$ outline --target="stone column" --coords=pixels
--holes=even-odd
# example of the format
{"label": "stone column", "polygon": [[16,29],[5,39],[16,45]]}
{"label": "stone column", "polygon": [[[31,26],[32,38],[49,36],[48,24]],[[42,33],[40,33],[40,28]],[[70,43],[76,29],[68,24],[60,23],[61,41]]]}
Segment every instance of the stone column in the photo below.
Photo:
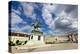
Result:
{"label": "stone column", "polygon": [[71,36],[69,34],[68,36],[68,40],[70,41],[71,40]]}
{"label": "stone column", "polygon": [[72,34],[72,39],[74,43],[76,41],[75,38],[74,34]]}
{"label": "stone column", "polygon": [[29,39],[30,41],[30,37],[29,35]]}

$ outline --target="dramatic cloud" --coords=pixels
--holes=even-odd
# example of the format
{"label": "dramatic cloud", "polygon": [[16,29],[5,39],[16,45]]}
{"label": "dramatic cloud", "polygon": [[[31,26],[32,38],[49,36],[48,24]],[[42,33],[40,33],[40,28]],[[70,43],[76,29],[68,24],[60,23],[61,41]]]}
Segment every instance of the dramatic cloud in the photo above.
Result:
{"label": "dramatic cloud", "polygon": [[[50,27],[53,31],[65,33],[77,31],[77,16],[78,18],[77,13],[78,13],[77,10],[78,7],[75,5],[54,5],[51,7],[55,7],[53,8],[50,10],[49,11],[49,6],[52,6],[49,4],[47,6],[46,4],[43,8],[43,17],[45,21],[45,23],[49,25],[49,29]],[[56,17],[52,17],[52,13],[56,14]],[[45,9],[45,7],[46,7],[46,8]],[[53,28],[54,28],[54,29],[53,30]]]}
{"label": "dramatic cloud", "polygon": [[77,29],[78,25],[78,6],[76,5],[72,5],[58,4],[54,4],[40,3],[35,3],[23,2],[19,2],[19,3],[15,9],[14,8],[10,9],[12,10],[10,14],[11,14],[11,30],[14,31],[25,32],[30,33],[33,28],[31,25],[31,24],[35,23],[34,20],[36,21],[36,19],[37,19],[43,23],[43,26],[40,30],[44,32],[44,34],[51,34],[52,35],[57,34],[61,34],[73,32],[77,32],[78,28]]}
{"label": "dramatic cloud", "polygon": [[[49,25],[49,28],[53,28],[54,30],[55,27],[53,18],[56,16],[54,14],[53,11],[55,10],[56,6],[56,5],[44,4],[42,12],[44,13],[42,13],[43,19],[44,19],[46,24]],[[51,16],[53,15],[54,15],[54,16]]]}
{"label": "dramatic cloud", "polygon": [[11,31],[20,32],[24,31],[23,32],[26,30],[30,30],[27,32],[31,31],[32,27],[30,26],[25,22],[16,14],[14,13],[16,12],[12,12],[11,15]]}
{"label": "dramatic cloud", "polygon": [[22,22],[22,19],[17,15],[13,12],[11,14],[11,23],[12,25]]}

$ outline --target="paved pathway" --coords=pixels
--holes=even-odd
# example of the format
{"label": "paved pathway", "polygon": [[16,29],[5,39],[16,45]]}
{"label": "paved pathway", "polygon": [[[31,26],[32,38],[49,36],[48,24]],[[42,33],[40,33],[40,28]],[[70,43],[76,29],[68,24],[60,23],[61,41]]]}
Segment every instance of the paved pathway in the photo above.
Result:
{"label": "paved pathway", "polygon": [[43,51],[47,51],[60,50],[64,50],[73,49],[77,49],[78,47],[79,46],[75,43],[63,43],[59,44],[54,44],[50,45],[52,44],[46,45],[42,45],[34,47],[36,46],[32,47],[23,46],[25,47],[21,46],[24,47],[20,49],[20,47],[15,49],[15,47],[12,47],[12,51],[15,52],[20,52],[18,53],[23,52],[34,52]]}

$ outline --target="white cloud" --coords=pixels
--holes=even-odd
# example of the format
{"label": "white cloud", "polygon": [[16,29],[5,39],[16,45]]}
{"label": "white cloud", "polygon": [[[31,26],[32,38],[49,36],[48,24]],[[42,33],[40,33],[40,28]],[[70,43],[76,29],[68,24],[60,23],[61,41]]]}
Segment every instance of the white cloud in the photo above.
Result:
{"label": "white cloud", "polygon": [[73,21],[71,25],[69,27],[76,29],[78,29],[78,22],[77,21]]}
{"label": "white cloud", "polygon": [[47,9],[50,13],[53,13],[57,6],[58,5],[52,4],[54,5],[47,4],[42,5],[44,6],[43,9]]}
{"label": "white cloud", "polygon": [[32,16],[33,12],[33,7],[31,6],[27,6],[27,8],[24,8],[24,13],[28,16]]}
{"label": "white cloud", "polygon": [[16,13],[20,15],[21,13],[19,10],[11,9],[11,11]]}
{"label": "white cloud", "polygon": [[60,16],[58,20],[57,18],[57,23],[58,21],[60,25],[64,26],[68,26],[72,24],[71,19],[72,18],[68,19],[70,18],[66,16]]}
{"label": "white cloud", "polygon": [[[65,25],[66,25],[66,24],[72,27],[72,28],[75,27],[77,28],[77,22],[78,24],[77,18],[73,18],[71,15],[73,14],[71,13],[75,14],[72,12],[69,14],[68,14],[64,12],[63,11],[60,15],[61,17],[59,18],[62,18],[61,23]],[[69,25],[69,24],[70,24],[71,25]]]}
{"label": "white cloud", "polygon": [[25,23],[27,22],[25,22],[16,14],[14,13],[16,12],[11,12],[11,29],[10,27],[11,31],[20,31],[21,33],[21,29],[16,25],[20,23],[26,24]]}
{"label": "white cloud", "polygon": [[43,7],[42,11],[43,13],[42,12],[43,19],[44,19],[46,24],[49,25],[49,28],[54,29],[55,28],[54,21],[52,17],[52,14],[51,14],[54,10],[56,6],[55,5],[53,6],[49,4],[46,5],[46,3]]}
{"label": "white cloud", "polygon": [[75,18],[77,19],[78,17],[78,10],[74,9],[69,15],[70,17]]}
{"label": "white cloud", "polygon": [[11,24],[13,25],[19,23],[23,21],[20,17],[13,12],[11,14]]}
{"label": "white cloud", "polygon": [[11,27],[11,31],[14,32],[22,32],[20,28],[15,25],[14,27]]}
{"label": "white cloud", "polygon": [[20,3],[22,4],[25,16],[26,16],[30,18],[35,19],[36,18],[36,14],[34,12],[34,4],[28,3]]}
{"label": "white cloud", "polygon": [[19,30],[25,31],[23,30],[29,30],[30,31],[34,28],[32,26],[28,25],[24,26]]}

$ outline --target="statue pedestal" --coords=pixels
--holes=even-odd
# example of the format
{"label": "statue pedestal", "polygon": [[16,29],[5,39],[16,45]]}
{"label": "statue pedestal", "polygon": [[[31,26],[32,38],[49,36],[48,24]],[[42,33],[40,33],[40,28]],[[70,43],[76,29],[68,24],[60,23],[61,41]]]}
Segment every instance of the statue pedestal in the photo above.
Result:
{"label": "statue pedestal", "polygon": [[28,40],[27,45],[38,45],[45,44],[44,41],[44,37],[42,36],[34,36],[34,34],[32,39],[31,37],[33,36],[30,36],[30,40]]}
{"label": "statue pedestal", "polygon": [[26,45],[41,45],[46,44],[42,41],[31,40],[29,41],[28,41]]}

